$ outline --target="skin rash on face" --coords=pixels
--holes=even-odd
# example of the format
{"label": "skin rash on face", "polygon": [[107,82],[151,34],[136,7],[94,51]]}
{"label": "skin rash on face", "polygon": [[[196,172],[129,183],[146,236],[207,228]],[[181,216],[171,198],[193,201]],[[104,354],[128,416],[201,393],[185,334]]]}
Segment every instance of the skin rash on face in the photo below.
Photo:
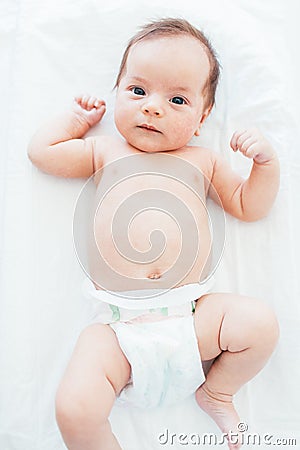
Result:
{"label": "skin rash on face", "polygon": [[208,78],[210,66],[208,58],[200,42],[190,36],[171,36],[154,38],[137,43],[130,50],[123,76],[118,87],[115,110],[115,122],[118,130],[128,143],[139,150],[151,153],[153,152],[175,150],[184,147],[194,135],[198,135],[200,127],[209,113],[210,108],[205,108],[205,100],[203,89]]}

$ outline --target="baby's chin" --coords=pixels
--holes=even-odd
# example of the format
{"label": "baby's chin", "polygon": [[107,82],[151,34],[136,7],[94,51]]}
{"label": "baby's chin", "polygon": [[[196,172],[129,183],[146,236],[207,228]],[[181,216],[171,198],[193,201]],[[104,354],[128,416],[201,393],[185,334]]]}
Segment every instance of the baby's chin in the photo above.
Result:
{"label": "baby's chin", "polygon": [[142,152],[150,154],[152,153],[167,152],[176,150],[180,149],[176,146],[170,146],[166,147],[166,146],[157,145],[154,143],[146,142],[148,143],[140,142],[139,142],[135,140],[127,140],[126,138],[127,143],[129,144],[136,149]]}
{"label": "baby's chin", "polygon": [[144,153],[148,153],[149,154],[163,152],[163,151],[167,151],[168,150],[163,150],[155,148],[155,149],[144,148],[131,145],[134,147],[134,148]]}

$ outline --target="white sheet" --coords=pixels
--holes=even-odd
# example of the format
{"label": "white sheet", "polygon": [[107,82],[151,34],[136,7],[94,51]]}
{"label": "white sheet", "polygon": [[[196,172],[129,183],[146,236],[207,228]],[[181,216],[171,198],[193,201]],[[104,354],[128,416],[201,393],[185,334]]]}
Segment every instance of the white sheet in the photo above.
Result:
{"label": "white sheet", "polygon": [[[249,432],[272,433],[275,439],[296,438],[298,447],[291,445],[284,448],[300,448],[299,368],[299,225],[300,213],[299,190],[300,169],[299,138],[296,123],[299,101],[299,61],[297,49],[299,8],[296,1],[266,0],[230,0],[132,1],[55,0],[40,2],[33,0],[2,0],[0,6],[1,92],[1,186],[0,190],[1,224],[0,244],[1,264],[0,367],[0,450],[61,450],[65,448],[55,423],[53,398],[56,388],[79,332],[92,316],[91,306],[82,297],[80,287],[84,275],[76,259],[72,239],[72,217],[76,199],[85,180],[64,180],[45,175],[32,167],[26,155],[26,147],[29,139],[40,123],[68,106],[73,96],[82,92],[94,93],[108,101],[108,112],[103,120],[102,131],[112,131],[113,86],[122,52],[128,39],[140,24],[153,17],[168,16],[183,16],[206,31],[216,48],[223,67],[216,108],[208,119],[199,142],[225,154],[237,171],[246,175],[249,169],[248,161],[230,151],[228,143],[233,130],[240,125],[258,125],[278,149],[282,169],[281,188],[276,204],[268,218],[253,224],[241,223],[231,217],[227,218],[227,242],[224,257],[216,274],[217,282],[216,289],[237,292],[261,298],[276,309],[281,325],[281,338],[277,349],[264,371],[239,392],[236,400],[243,420],[249,425]],[[190,444],[183,447],[178,434],[219,432],[214,424],[196,405],[192,397],[184,403],[168,409],[143,412],[115,407],[111,417],[113,428],[125,450],[143,450],[195,448],[189,435]],[[161,445],[157,437],[167,429],[177,434],[172,443]],[[271,448],[263,444],[246,448]],[[219,445],[206,448],[223,448]]]}

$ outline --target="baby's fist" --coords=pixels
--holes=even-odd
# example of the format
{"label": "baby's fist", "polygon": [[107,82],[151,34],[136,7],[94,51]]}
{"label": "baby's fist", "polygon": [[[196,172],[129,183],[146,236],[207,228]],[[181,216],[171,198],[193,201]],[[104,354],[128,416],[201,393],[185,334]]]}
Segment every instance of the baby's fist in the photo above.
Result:
{"label": "baby's fist", "polygon": [[106,109],[104,101],[97,98],[97,97],[86,95],[81,95],[74,98],[74,112],[87,122],[90,127],[91,127],[97,123],[101,120],[104,114]]}
{"label": "baby's fist", "polygon": [[269,161],[274,158],[275,152],[271,145],[265,137],[255,128],[253,129],[240,131],[236,131],[233,135],[230,142],[231,147],[235,152],[239,151],[245,156],[252,159],[259,164],[263,164]]}

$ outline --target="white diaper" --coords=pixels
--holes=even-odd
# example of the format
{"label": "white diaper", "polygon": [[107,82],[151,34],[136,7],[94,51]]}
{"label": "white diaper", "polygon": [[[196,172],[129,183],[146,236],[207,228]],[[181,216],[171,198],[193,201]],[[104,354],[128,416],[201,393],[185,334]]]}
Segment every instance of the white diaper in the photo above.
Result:
{"label": "white diaper", "polygon": [[94,311],[93,318],[91,323],[98,322],[109,324],[117,322],[126,322],[140,316],[149,315],[172,316],[185,316],[189,315],[194,311],[195,305],[195,301],[211,290],[214,283],[213,277],[199,283],[195,283],[189,284],[168,290],[162,289],[149,289],[134,291],[128,291],[116,292],[101,290],[97,290],[91,280],[86,278],[83,284],[83,292],[85,297],[93,303]]}
{"label": "white diaper", "polygon": [[205,381],[194,328],[194,319],[195,301],[211,290],[214,279],[210,278],[206,282],[189,284],[169,290],[158,289],[137,291],[119,292],[96,290],[94,285],[89,279],[85,280],[83,288],[86,298],[94,302],[95,313],[91,323],[101,322],[109,325],[115,332],[120,346],[131,366],[131,380],[122,391],[117,402],[127,403],[143,408],[155,407],[175,403],[191,395]]}
{"label": "white diaper", "polygon": [[115,323],[110,325],[116,333],[120,346],[131,366],[131,380],[122,391],[117,401],[123,403],[142,408],[151,408],[178,402],[193,394],[196,390],[206,379],[203,371],[194,328],[194,318],[191,314],[189,317],[172,317],[156,322],[151,322]]}

